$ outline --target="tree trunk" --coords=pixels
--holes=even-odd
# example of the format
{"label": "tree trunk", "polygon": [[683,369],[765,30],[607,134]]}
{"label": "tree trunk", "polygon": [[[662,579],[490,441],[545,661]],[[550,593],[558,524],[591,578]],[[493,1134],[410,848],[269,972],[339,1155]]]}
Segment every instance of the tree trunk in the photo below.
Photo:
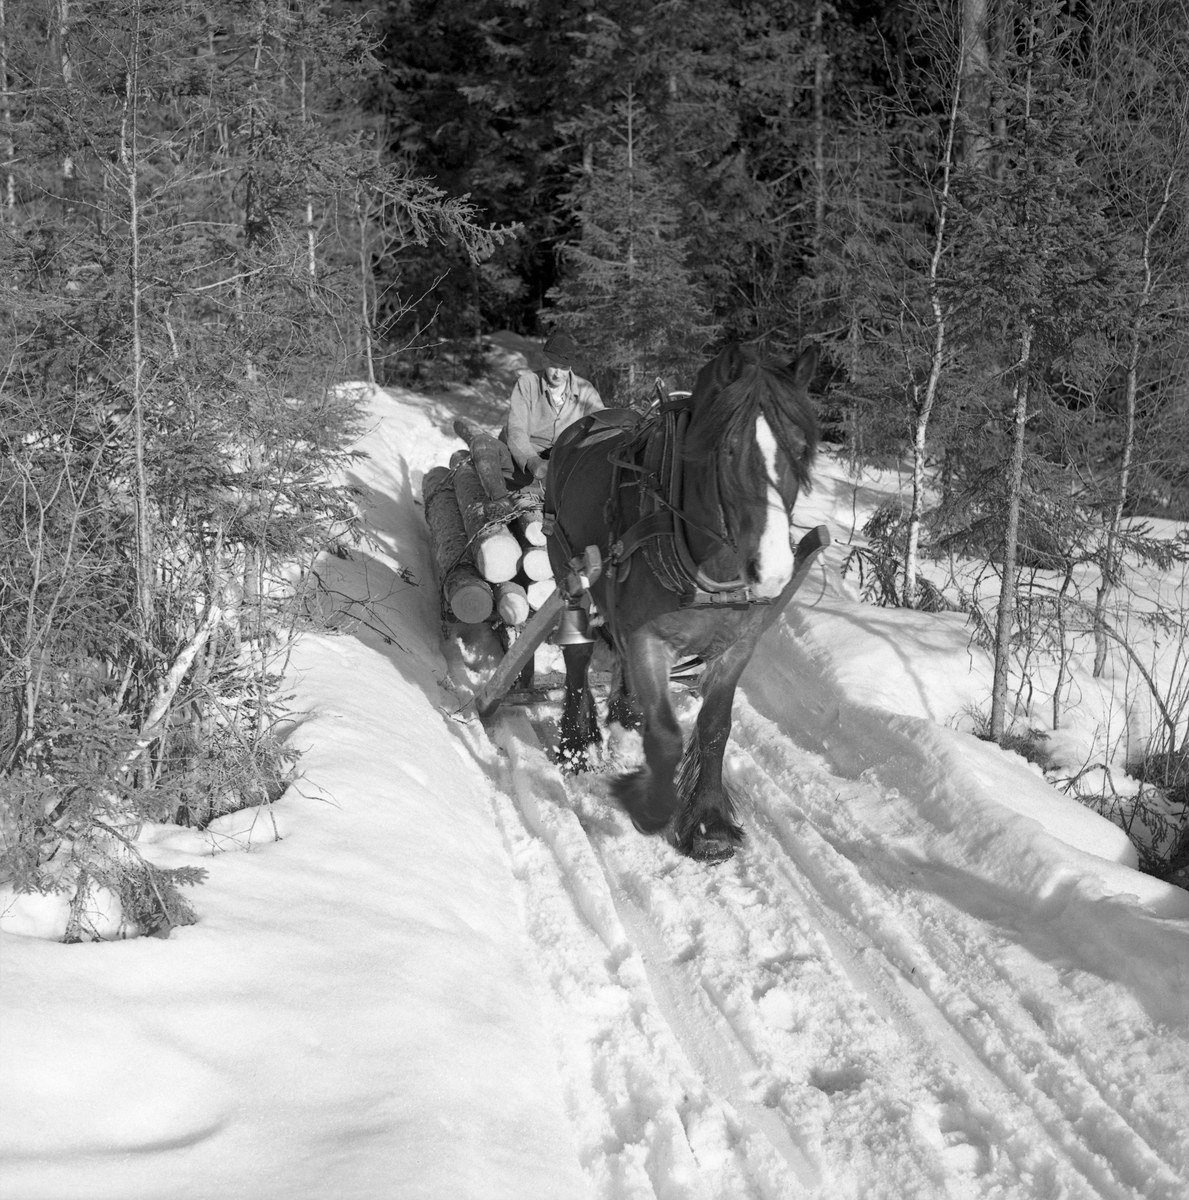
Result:
{"label": "tree trunk", "polygon": [[[70,91],[73,75],[73,66],[69,49],[69,0],[58,0],[58,26],[59,54],[62,76],[66,91]],[[74,162],[70,155],[66,154],[62,161],[63,194],[68,197],[73,187],[74,175]]]}
{"label": "tree trunk", "polygon": [[813,143],[814,149],[814,213],[813,244],[815,252],[820,252],[824,238],[826,207],[824,95],[826,83],[826,56],[823,40],[823,0],[817,0],[814,7],[812,23],[812,33],[814,52],[814,76],[812,96]]}
{"label": "tree trunk", "polygon": [[990,55],[988,37],[989,0],[962,0],[962,19],[961,38],[962,52],[961,69],[963,108],[970,132],[963,148],[963,160],[968,167],[977,168],[984,165],[989,147],[991,128],[990,97]]}
{"label": "tree trunk", "polygon": [[1058,631],[1058,664],[1057,677],[1054,685],[1052,703],[1052,729],[1059,729],[1061,712],[1060,699],[1068,668],[1069,654],[1066,639],[1066,619],[1065,614],[1066,598],[1073,581],[1072,567],[1067,567],[1063,582],[1056,599],[1056,616]]}
{"label": "tree trunk", "polygon": [[962,75],[959,69],[955,74],[948,115],[948,128],[943,151],[941,188],[937,200],[937,224],[929,270],[929,293],[934,322],[934,334],[929,373],[924,392],[916,406],[913,445],[912,499],[908,521],[903,603],[912,608],[916,602],[920,532],[924,503],[927,433],[944,364],[946,341],[946,322],[938,287],[940,267],[945,246],[946,225],[949,208],[955,134],[959,109]]}
{"label": "tree trunk", "polygon": [[371,206],[359,188],[356,194],[356,210],[359,236],[360,300],[360,348],[368,382],[374,386],[376,382],[372,334],[371,290],[372,274],[368,242],[368,233],[370,225]]}
{"label": "tree trunk", "polygon": [[[6,0],[0,0],[0,92],[3,98],[0,113],[5,124],[10,130],[12,117],[10,94],[8,88],[8,30]],[[11,222],[15,221],[15,178],[11,170],[5,171],[2,193],[0,200],[3,210],[0,214],[0,223],[6,218]],[[16,162],[16,150],[15,141],[10,134],[4,145],[6,162],[11,163]]]}
{"label": "tree trunk", "polygon": [[[634,163],[634,93],[630,83],[627,92],[627,156],[629,204],[628,209],[626,299],[629,313],[634,317],[637,307],[635,291],[635,237],[636,217],[634,196],[635,190]],[[634,401],[637,372],[637,348],[634,336],[630,340],[630,356],[627,369],[628,397],[629,404]],[[629,327],[634,332],[635,321],[631,320]]]}
{"label": "tree trunk", "polygon": [[1103,555],[1101,583],[1097,591],[1094,616],[1095,657],[1093,671],[1094,678],[1101,677],[1105,669],[1108,650],[1108,641],[1104,625],[1107,604],[1122,575],[1122,563],[1118,548],[1118,540],[1129,492],[1130,472],[1134,449],[1139,355],[1144,313],[1153,292],[1153,274],[1151,256],[1153,237],[1169,206],[1177,173],[1175,167],[1166,175],[1161,202],[1155,215],[1145,231],[1142,249],[1144,282],[1131,324],[1127,367],[1125,425],[1117,493],[1107,530]]}
{"label": "tree trunk", "polygon": [[1008,505],[1003,551],[1003,565],[1001,591],[997,615],[990,737],[997,742],[1001,740],[1005,729],[1012,633],[1015,627],[1018,537],[1030,376],[1030,356],[1033,330],[1030,320],[1023,332],[1014,396],[1015,407],[1011,457],[1008,476]]}
{"label": "tree trunk", "polygon": [[1114,590],[1122,578],[1122,557],[1117,546],[1129,488],[1129,476],[1134,443],[1137,387],[1137,370],[1139,339],[1138,317],[1131,331],[1131,343],[1126,381],[1126,403],[1124,437],[1116,498],[1107,528],[1101,567],[1101,579],[1096,594],[1093,623],[1095,647],[1093,676],[1098,679],[1104,672],[1108,655],[1108,641],[1104,623],[1108,604]]}
{"label": "tree trunk", "polygon": [[[316,239],[315,234],[313,200],[309,191],[307,178],[307,190],[305,210],[305,226],[307,246],[307,271],[312,285],[316,278]],[[303,128],[307,123],[308,118],[307,99],[307,61],[303,56],[300,62],[300,99],[301,121]]]}
{"label": "tree trunk", "polygon": [[135,520],[136,610],[141,639],[148,644],[151,640],[154,571],[145,457],[144,366],[141,296],[139,181],[137,153],[137,132],[141,12],[138,4],[132,31],[123,116],[120,129],[119,158],[124,171],[129,207],[132,365],[132,419],[135,483]]}

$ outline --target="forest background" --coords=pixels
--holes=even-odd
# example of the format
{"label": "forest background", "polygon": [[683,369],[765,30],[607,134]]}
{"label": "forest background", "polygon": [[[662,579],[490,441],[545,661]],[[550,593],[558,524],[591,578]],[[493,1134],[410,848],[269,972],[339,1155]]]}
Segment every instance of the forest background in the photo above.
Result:
{"label": "forest background", "polygon": [[[854,563],[875,602],[964,609],[997,661],[985,732],[1000,742],[1029,735],[1014,726],[1021,663],[1042,652],[1057,665],[1052,724],[1059,722],[1062,671],[1079,638],[1091,639],[1097,674],[1130,648],[1116,616],[1131,570],[1186,561],[1186,536],[1155,536],[1146,518],[1189,519],[1189,8],[1184,1],[908,0],[898,3],[533,0],[397,0],[384,4],[287,0],[1,0],[0,302],[5,329],[0,394],[0,797],[5,810],[0,872],[17,890],[67,890],[75,899],[68,940],[90,937],[87,914],[109,896],[130,927],[150,933],[193,918],[180,887],[196,876],[152,868],[134,847],[142,819],[200,823],[277,792],[292,766],[280,737],[279,651],[318,608],[319,555],[350,552],[356,497],[334,482],[358,428],[343,380],[459,382],[482,367],[485,335],[501,328],[536,336],[563,325],[586,347],[590,375],[610,404],[646,407],[659,377],[678,387],[723,340],[740,339],[790,357],[810,337],[824,349],[818,392],[826,439],[855,464],[903,462],[911,487],[869,525]],[[1148,678],[1162,717],[1140,772],[1180,795],[1189,777],[1189,689]],[[956,559],[986,563],[992,605],[930,568]],[[1187,629],[1184,609],[1148,614],[1166,634]]]}

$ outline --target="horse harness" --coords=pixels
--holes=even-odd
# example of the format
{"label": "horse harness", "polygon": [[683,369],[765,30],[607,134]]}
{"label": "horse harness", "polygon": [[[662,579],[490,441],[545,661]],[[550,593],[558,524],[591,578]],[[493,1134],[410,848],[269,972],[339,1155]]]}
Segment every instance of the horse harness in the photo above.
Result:
{"label": "horse harness", "polygon": [[[750,605],[772,603],[769,598],[755,597],[743,577],[728,581],[711,580],[692,556],[685,533],[689,520],[682,512],[684,441],[692,415],[687,394],[677,394],[643,418],[622,410],[602,410],[591,414],[562,436],[567,449],[587,450],[605,441],[613,442],[606,455],[612,469],[611,488],[604,516],[610,543],[597,568],[606,576],[608,606],[615,605],[616,583],[627,578],[635,553],[642,549],[655,576],[666,589],[678,595],[680,608],[745,608]],[[545,528],[557,539],[572,570],[558,584],[572,603],[589,604],[590,560],[576,557],[553,513],[545,513]],[[637,519],[625,530],[619,489],[635,485],[640,493]],[[720,501],[715,495],[721,533],[701,529],[717,541],[734,547]]]}

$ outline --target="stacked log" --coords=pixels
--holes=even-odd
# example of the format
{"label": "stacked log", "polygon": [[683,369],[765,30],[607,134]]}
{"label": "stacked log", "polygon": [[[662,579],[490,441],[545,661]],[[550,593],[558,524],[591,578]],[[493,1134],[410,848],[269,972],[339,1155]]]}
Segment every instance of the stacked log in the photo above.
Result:
{"label": "stacked log", "polygon": [[535,611],[540,608],[556,589],[555,581],[551,578],[531,582],[526,589],[526,596],[530,607]]}
{"label": "stacked log", "polygon": [[517,627],[525,623],[532,611],[525,587],[518,583],[509,581],[496,584],[496,609],[504,623],[510,627]]}
{"label": "stacked log", "polygon": [[473,466],[487,496],[494,500],[500,500],[508,495],[500,452],[500,444],[496,438],[465,417],[459,417],[454,422],[454,431],[468,445]]}
{"label": "stacked log", "polygon": [[454,473],[454,491],[468,536],[471,540],[475,565],[484,578],[495,584],[511,580],[516,574],[521,554],[520,544],[504,525],[492,524],[489,519],[489,498],[473,465],[461,465]]}
{"label": "stacked log", "polygon": [[542,546],[535,546],[525,549],[521,561],[520,568],[523,574],[532,582],[552,578],[552,570],[547,549]]}
{"label": "stacked log", "polygon": [[478,572],[468,547],[468,537],[452,484],[452,471],[445,467],[435,467],[425,474],[423,485],[423,498],[426,518],[445,603],[458,620],[465,623],[480,623],[489,619],[494,607],[494,598],[491,586]]}
{"label": "stacked log", "polygon": [[543,547],[547,543],[543,525],[543,512],[541,508],[532,508],[524,511],[516,517],[516,526],[518,535],[525,544],[532,547]]}

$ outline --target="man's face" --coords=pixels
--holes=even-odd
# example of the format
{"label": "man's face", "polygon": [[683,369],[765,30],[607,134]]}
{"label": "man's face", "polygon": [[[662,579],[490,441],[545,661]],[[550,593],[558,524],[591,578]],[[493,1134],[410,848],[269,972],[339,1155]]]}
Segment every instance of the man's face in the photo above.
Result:
{"label": "man's face", "polygon": [[545,377],[549,387],[556,388],[560,386],[564,383],[568,370],[564,368],[553,366],[545,366]]}

